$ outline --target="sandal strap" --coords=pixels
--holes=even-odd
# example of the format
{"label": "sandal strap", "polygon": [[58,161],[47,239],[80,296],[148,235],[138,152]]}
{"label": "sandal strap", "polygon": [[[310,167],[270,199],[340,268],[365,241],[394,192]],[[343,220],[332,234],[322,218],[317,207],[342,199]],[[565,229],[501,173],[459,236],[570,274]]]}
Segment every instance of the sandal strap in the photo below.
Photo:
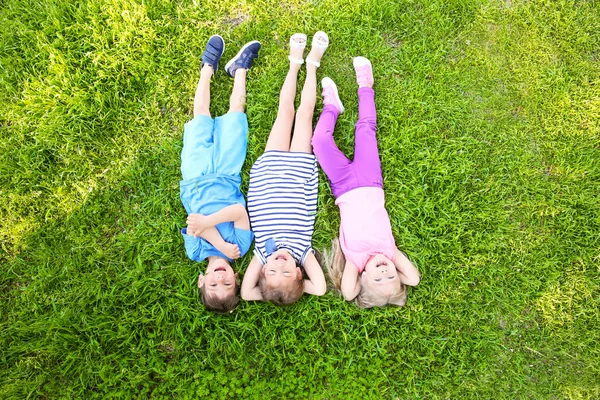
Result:
{"label": "sandal strap", "polygon": [[[291,36],[289,41],[290,47],[295,48],[304,49],[306,48],[307,40],[307,36],[304,34],[300,33],[296,33]],[[301,39],[301,41],[293,40],[295,39]]]}
{"label": "sandal strap", "polygon": [[318,68],[320,67],[320,62],[313,60],[309,58],[308,59],[307,57],[306,62],[315,66]]}
{"label": "sandal strap", "polygon": [[316,33],[313,37],[312,43],[311,45],[312,47],[316,47],[322,49],[327,49],[327,48],[329,44],[329,39],[325,32],[319,32]]}
{"label": "sandal strap", "polygon": [[300,65],[304,64],[304,60],[302,59],[297,59],[290,56],[288,56],[289,61],[292,63]]}

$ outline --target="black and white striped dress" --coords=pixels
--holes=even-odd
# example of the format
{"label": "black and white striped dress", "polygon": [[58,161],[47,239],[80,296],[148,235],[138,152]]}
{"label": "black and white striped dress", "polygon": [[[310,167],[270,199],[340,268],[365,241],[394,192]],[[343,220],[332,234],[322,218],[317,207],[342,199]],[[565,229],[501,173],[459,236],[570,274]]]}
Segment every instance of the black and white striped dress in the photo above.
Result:
{"label": "black and white striped dress", "polygon": [[278,249],[285,248],[291,253],[295,260],[303,264],[306,256],[312,251],[311,243],[317,207],[318,189],[318,170],[316,158],[313,154],[306,153],[269,150],[262,154],[256,161],[251,169],[249,187],[247,197],[247,206],[252,230],[255,236],[255,248],[254,253],[264,265],[268,255],[264,245],[268,239],[274,239]]}

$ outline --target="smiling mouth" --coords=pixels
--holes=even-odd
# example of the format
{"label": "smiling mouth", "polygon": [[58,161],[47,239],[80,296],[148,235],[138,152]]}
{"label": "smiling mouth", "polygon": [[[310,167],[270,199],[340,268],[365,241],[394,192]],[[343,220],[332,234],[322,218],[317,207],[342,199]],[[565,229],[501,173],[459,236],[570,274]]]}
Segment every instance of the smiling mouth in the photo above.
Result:
{"label": "smiling mouth", "polygon": [[275,259],[276,261],[280,260],[287,261],[287,257],[284,255],[278,255]]}
{"label": "smiling mouth", "polygon": [[387,266],[387,263],[385,261],[381,261],[375,265],[377,266],[375,267],[386,266]]}
{"label": "smiling mouth", "polygon": [[218,267],[214,269],[214,272],[225,272],[226,270],[226,268],[224,267]]}

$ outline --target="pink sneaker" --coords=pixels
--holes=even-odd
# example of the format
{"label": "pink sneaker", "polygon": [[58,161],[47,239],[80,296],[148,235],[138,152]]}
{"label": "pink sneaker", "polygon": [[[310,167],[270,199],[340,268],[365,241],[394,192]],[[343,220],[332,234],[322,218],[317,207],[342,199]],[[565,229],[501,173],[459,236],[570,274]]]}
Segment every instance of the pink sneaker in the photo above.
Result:
{"label": "pink sneaker", "polygon": [[353,64],[356,72],[357,80],[359,87],[373,87],[374,81],[371,62],[367,58],[363,57],[355,57],[353,60]]}
{"label": "pink sneaker", "polygon": [[339,97],[338,90],[334,82],[328,77],[324,77],[321,82],[323,90],[322,92],[324,105],[332,105],[337,108],[341,115],[344,111],[344,107]]}

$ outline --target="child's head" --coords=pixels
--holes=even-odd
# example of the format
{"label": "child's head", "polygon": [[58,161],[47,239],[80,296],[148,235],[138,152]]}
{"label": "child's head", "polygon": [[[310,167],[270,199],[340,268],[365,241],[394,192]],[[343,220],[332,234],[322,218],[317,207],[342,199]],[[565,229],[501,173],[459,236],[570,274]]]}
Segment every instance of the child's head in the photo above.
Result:
{"label": "child's head", "polygon": [[381,307],[389,304],[400,306],[404,306],[406,302],[406,290],[405,286],[401,281],[393,261],[383,255],[379,254],[370,258],[366,265],[360,277],[361,285],[361,289],[354,302],[360,307],[365,308],[369,308],[377,306]]}
{"label": "child's head", "polygon": [[258,281],[258,285],[264,300],[272,302],[277,305],[287,305],[296,302],[302,295],[304,291],[304,282],[302,272],[300,266],[286,249],[280,249],[269,256],[266,263],[264,264]]}
{"label": "child's head", "polygon": [[[393,261],[383,255],[379,254],[370,258],[366,264],[364,269],[360,276],[360,291],[354,301],[356,305],[362,308],[369,308],[377,306],[382,307],[388,305],[404,306],[406,302],[406,287],[401,281]],[[346,261],[338,242],[337,238],[333,243],[333,247],[331,252],[326,252],[326,264],[330,277],[338,291],[341,286],[341,280]]]}
{"label": "child's head", "polygon": [[234,273],[229,263],[226,259],[219,257],[209,257],[208,264],[205,274],[199,276],[198,283],[200,290],[202,302],[207,310],[219,313],[226,313],[232,311],[237,305],[239,301],[237,294],[238,290],[237,273]]}

